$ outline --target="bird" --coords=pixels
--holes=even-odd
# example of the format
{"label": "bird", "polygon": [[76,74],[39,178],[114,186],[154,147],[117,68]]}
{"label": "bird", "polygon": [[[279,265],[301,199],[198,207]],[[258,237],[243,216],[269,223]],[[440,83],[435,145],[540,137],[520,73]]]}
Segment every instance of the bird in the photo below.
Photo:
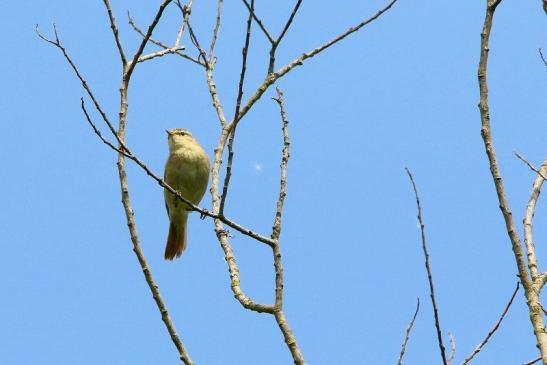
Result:
{"label": "bird", "polygon": [[[164,176],[164,181],[175,190],[179,192],[182,196],[195,205],[199,204],[208,186],[210,163],[206,152],[188,130],[180,128],[166,130],[168,137],[169,155],[165,165]],[[164,257],[167,261],[179,258],[187,246],[187,225],[188,215],[192,210],[190,206],[179,199],[165,188],[164,197],[168,216],[170,222]]]}

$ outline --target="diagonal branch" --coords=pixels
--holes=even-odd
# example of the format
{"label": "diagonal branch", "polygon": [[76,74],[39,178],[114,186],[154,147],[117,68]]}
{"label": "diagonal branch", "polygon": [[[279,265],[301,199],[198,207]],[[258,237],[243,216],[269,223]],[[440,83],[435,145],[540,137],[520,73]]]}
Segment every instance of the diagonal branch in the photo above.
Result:
{"label": "diagonal branch", "polygon": [[61,51],[65,59],[71,67],[80,81],[84,89],[92,100],[95,107],[109,128],[112,134],[118,138],[118,142],[120,142],[115,129],[102,109],[94,94],[88,84],[75,64],[62,44],[59,37],[57,29],[55,23],[53,26],[55,37],[55,41],[46,38],[40,31],[37,23],[35,30],[39,38],[51,44],[57,48]]}
{"label": "diagonal branch", "polygon": [[520,283],[518,281],[516,287],[508,303],[493,328],[492,328],[484,339],[462,363],[462,365],[467,365],[481,350],[498,329],[500,325],[512,304],[515,297],[520,287]]}
{"label": "diagonal branch", "polygon": [[438,310],[434,289],[432,273],[429,261],[429,254],[427,249],[425,231],[425,226],[423,222],[421,205],[419,196],[413,176],[408,168],[405,168],[406,171],[412,184],[415,196],[418,213],[418,220],[420,225],[421,233],[422,247],[425,258],[425,265],[427,273],[430,290],[430,295],[434,313],[435,325],[437,333],[437,338],[442,360],[444,365],[448,364],[446,356],[445,347],[443,342]]}
{"label": "diagonal branch", "polygon": [[[176,54],[192,62],[201,66],[206,66],[202,62],[183,52],[184,48],[176,45],[172,47],[168,46],[162,42],[154,39],[150,37],[148,41],[160,47],[165,51],[168,51],[169,54],[172,53]],[[134,30],[144,38],[145,36],[144,32],[138,27],[132,18],[128,11],[128,22]],[[138,62],[142,62],[142,58],[147,57],[142,55]]]}
{"label": "diagonal branch", "polygon": [[420,302],[419,298],[417,298],[417,302],[416,309],[413,316],[411,321],[407,327],[406,328],[406,332],[404,342],[403,342],[397,363],[397,365],[402,365],[402,363],[403,357],[406,351],[406,347],[410,338],[410,335],[419,311],[420,306]]}
{"label": "diagonal branch", "polygon": [[172,0],[164,0],[160,6],[155,16],[149,26],[138,48],[133,57],[131,62],[126,66],[124,64],[124,80],[130,81],[131,76],[133,71],[139,59],[143,52],[145,47],[148,42],[164,11],[167,6]]}
{"label": "diagonal branch", "polygon": [[242,0],[245,5],[250,12],[252,13],[253,19],[254,19],[269,41],[270,43],[274,43],[275,42],[272,36],[267,29],[262,21],[256,14],[256,12],[251,12],[251,7],[247,0]]}
{"label": "diagonal branch", "polygon": [[110,26],[116,43],[123,67],[125,67],[125,66],[127,62],[126,57],[124,53],[120,38],[119,37],[119,33],[111,7],[109,0],[102,0],[105,5],[109,18],[110,22]]}
{"label": "diagonal branch", "polygon": [[297,0],[297,1],[283,29],[278,37],[275,41],[276,44],[279,44],[287,32],[293,21],[302,3],[302,0]]}

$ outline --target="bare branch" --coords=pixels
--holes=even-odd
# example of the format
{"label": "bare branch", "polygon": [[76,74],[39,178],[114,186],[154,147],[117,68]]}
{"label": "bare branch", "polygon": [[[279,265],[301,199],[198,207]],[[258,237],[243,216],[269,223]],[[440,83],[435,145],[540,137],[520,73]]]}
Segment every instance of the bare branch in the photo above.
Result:
{"label": "bare branch", "polygon": [[246,34],[244,46],[242,52],[242,62],[236,104],[234,116],[230,131],[230,135],[228,143],[228,161],[226,167],[226,171],[220,205],[219,214],[223,215],[225,202],[227,197],[229,184],[231,177],[232,166],[234,153],[233,152],[233,145],[237,128],[239,111],[241,106],[241,102],[243,95],[243,89],[246,70],[247,56],[250,44],[252,17],[254,10],[254,0],[251,0],[250,10],[247,22]]}
{"label": "bare branch", "polygon": [[128,81],[131,77],[133,71],[139,59],[143,52],[145,47],[148,42],[164,11],[167,6],[172,0],[164,0],[160,6],[154,18],[150,24],[147,31],[142,40],[137,50],[134,55],[132,61],[128,65],[124,67],[124,78]]}
{"label": "bare branch", "polygon": [[120,148],[117,147],[112,143],[105,139],[100,131],[92,121],[85,106],[84,100],[85,99],[81,98],[81,108],[85,116],[87,121],[91,126],[92,127],[94,132],[99,138],[102,142],[115,151],[129,158],[133,157],[132,156],[132,153],[125,148],[124,147]]}
{"label": "bare branch", "polygon": [[275,41],[276,44],[279,44],[285,35],[293,21],[296,14],[301,5],[302,1],[303,0],[297,0],[297,1],[283,29],[278,37]]}
{"label": "bare branch", "polygon": [[147,61],[156,58],[162,57],[166,55],[172,54],[176,54],[179,50],[180,51],[185,49],[183,47],[177,48],[173,47],[173,48],[166,49],[155,52],[141,56],[138,60],[137,62],[139,63]]}
{"label": "bare branch", "polygon": [[543,359],[542,358],[541,356],[537,358],[528,362],[522,364],[525,365],[531,365],[535,364]]}
{"label": "bare branch", "polygon": [[218,0],[217,3],[217,13],[215,25],[209,51],[208,58],[208,62],[212,63],[214,58],[214,50],[218,36],[219,31],[221,22],[222,10],[223,0]]}
{"label": "bare branch", "polygon": [[534,287],[534,290],[539,292],[545,283],[546,274],[539,274],[537,259],[535,252],[535,246],[533,236],[533,229],[532,224],[535,212],[537,201],[539,198],[540,192],[543,184],[546,179],[545,176],[547,173],[547,158],[542,164],[539,170],[535,169],[531,164],[527,163],[537,174],[536,178],[533,184],[531,195],[526,208],[525,216],[523,220],[524,232],[524,239],[526,247],[528,262],[528,266]]}
{"label": "bare branch", "polygon": [[516,151],[513,151],[516,157],[526,164],[531,170],[535,172],[543,178],[543,180],[547,180],[547,177],[530,163],[530,162]]}
{"label": "bare branch", "polygon": [[437,338],[439,347],[444,365],[448,364],[446,356],[444,342],[443,344],[442,334],[439,317],[434,288],[432,274],[429,262],[429,254],[427,249],[425,231],[425,226],[422,217],[422,212],[419,195],[417,189],[413,176],[408,168],[405,169],[410,179],[414,191],[418,213],[418,219],[421,231],[422,247],[425,258],[425,265],[427,273],[430,290],[430,295],[434,313],[435,325],[437,333]]}
{"label": "bare branch", "polygon": [[274,73],[269,73],[266,78],[251,97],[247,101],[241,109],[238,119],[242,119],[243,117],[250,109],[261,97],[270,86],[297,66],[302,65],[305,60],[313,57],[351,34],[359,30],[368,24],[379,18],[383,14],[389,10],[398,0],[391,0],[387,5],[373,16],[355,26],[350,28],[346,31],[323,45],[303,54],[294,60]]}
{"label": "bare branch", "polygon": [[65,59],[69,64],[82,84],[82,86],[87,93],[91,99],[97,111],[98,111],[102,118],[109,128],[111,132],[118,140],[120,142],[116,131],[98,102],[94,94],[86,81],[77,67],[68,54],[65,47],[62,44],[59,37],[57,29],[55,24],[53,24],[54,31],[55,37],[55,42],[49,39],[42,35],[39,29],[38,25],[36,25],[36,32],[39,37],[43,40],[53,45],[57,48],[62,52]]}
{"label": "bare branch", "polygon": [[450,364],[453,360],[455,355],[456,349],[456,344],[455,339],[452,333],[448,331],[448,335],[450,340],[451,350],[449,356],[447,360],[447,364]]}
{"label": "bare branch", "polygon": [[420,306],[420,302],[419,298],[417,298],[417,302],[416,309],[413,316],[411,321],[407,327],[406,328],[406,332],[404,342],[403,342],[397,363],[397,365],[402,365],[402,363],[403,357],[406,351],[406,347],[410,338],[410,335],[419,311]]}
{"label": "bare branch", "polygon": [[[542,50],[542,48],[540,48],[538,49],[542,62],[543,60],[544,65],[547,66],[547,61],[544,56]],[[544,7],[547,6],[546,4],[545,6],[546,3],[547,4],[547,0],[544,0],[544,1]]]}
{"label": "bare branch", "polygon": [[[274,43],[275,42],[273,38],[261,20],[256,14],[253,10],[252,14],[253,18],[259,26],[262,31],[269,41],[270,43]],[[247,0],[242,0],[245,5],[251,13],[251,9],[250,5]]]}
{"label": "bare branch", "polygon": [[188,23],[189,17],[191,13],[193,2],[192,0],[189,0],[188,5],[184,6],[181,5],[180,0],[177,0],[176,3],[179,8],[183,14],[183,20],[178,32],[177,35],[175,42],[175,47],[179,46],[185,29],[185,25]]}
{"label": "bare branch", "polygon": [[509,301],[498,320],[494,326],[487,335],[484,339],[462,363],[462,365],[468,364],[481,350],[484,346],[498,329],[500,325],[512,304],[515,297],[520,287],[520,283],[518,281],[516,287],[512,294]]}
{"label": "bare branch", "polygon": [[282,90],[278,87],[276,88],[277,94],[277,98],[273,99],[279,104],[282,123],[283,139],[283,146],[281,164],[280,188],[275,217],[271,236],[274,241],[278,241],[281,233],[281,222],[284,203],[286,195],[287,166],[290,155],[289,149],[290,147],[290,141],[288,129],[288,119],[287,119]]}
{"label": "bare branch", "polygon": [[541,305],[539,294],[539,290],[534,287],[529,275],[521,241],[512,217],[512,213],[507,200],[492,138],[488,97],[487,70],[489,47],[489,40],[495,11],[501,0],[488,0],[483,28],[481,34],[481,44],[480,59],[478,69],[478,79],[480,95],[479,107],[481,120],[481,133],[489,163],[490,170],[497,195],[500,209],[504,219],[508,236],[511,242],[512,250],[514,254],[520,280],[523,286],[529,311],[530,318],[537,341],[537,345],[540,350],[544,362],[547,363],[547,334],[545,331],[545,323],[541,312],[537,310]]}
{"label": "bare branch", "polygon": [[[154,39],[150,37],[148,41],[160,47],[165,51],[170,50],[165,54],[169,54],[173,53],[178,55],[194,63],[204,67],[205,64],[198,60],[192,57],[187,54],[182,52],[185,48],[183,47],[179,47],[176,45],[172,47],[168,46],[162,42]],[[138,27],[132,18],[128,11],[128,22],[134,30],[144,38],[145,36],[144,32]],[[142,58],[144,58],[147,56],[141,56],[138,62],[143,62]]]}
{"label": "bare branch", "polygon": [[109,17],[111,30],[112,30],[119,53],[122,64],[125,68],[125,66],[127,62],[119,36],[119,34],[114,15],[113,14],[109,0],[102,0],[105,5]]}

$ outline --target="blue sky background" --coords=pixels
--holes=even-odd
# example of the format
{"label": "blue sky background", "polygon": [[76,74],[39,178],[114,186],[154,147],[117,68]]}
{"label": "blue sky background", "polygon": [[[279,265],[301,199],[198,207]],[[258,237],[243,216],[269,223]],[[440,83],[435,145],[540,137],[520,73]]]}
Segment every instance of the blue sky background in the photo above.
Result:
{"label": "blue sky background", "polygon": [[[400,1],[384,17],[289,74],[278,83],[285,93],[292,145],[282,242],[285,270],[285,312],[309,364],[394,364],[418,296],[423,302],[406,354],[406,364],[440,364],[413,195],[404,167],[412,169],[421,195],[443,331],[453,333],[457,343],[456,363],[460,363],[484,337],[499,316],[516,284],[516,267],[499,209],[480,135],[476,72],[485,1]],[[37,22],[45,35],[52,35],[51,23],[56,22],[61,38],[112,120],[116,118],[121,67],[102,1],[2,2],[0,28],[5,37],[0,64],[1,168],[0,246],[1,250],[0,364],[175,364],[180,363],[134,256],[121,204],[115,154],[99,142],[82,116],[78,100],[85,93],[58,51],[37,38],[33,30]],[[174,264],[163,260],[167,221],[161,189],[136,166],[128,162],[129,185],[143,248],[180,335],[197,364],[288,364],[292,361],[273,318],[244,310],[232,297],[226,265],[210,220],[190,219],[188,251]],[[489,75],[493,134],[514,218],[520,224],[535,175],[511,154],[514,148],[538,166],[546,156],[547,74],[536,49],[547,46],[545,17],[539,1],[503,1],[497,10],[492,36]],[[170,56],[137,66],[130,89],[127,144],[160,175],[167,155],[165,128],[189,128],[212,156],[219,130],[202,69],[178,57]],[[278,109],[271,89],[239,125],[234,170],[226,214],[244,225],[269,235],[275,209],[282,138]],[[278,67],[376,12],[385,1],[345,1],[341,6],[322,0],[304,3],[278,54]],[[227,115],[233,115],[246,17],[241,1],[227,2],[217,50],[216,82]],[[499,331],[476,360],[475,364],[520,364],[538,356],[522,291]],[[268,248],[232,231],[244,291],[259,302],[273,301],[273,268]],[[127,54],[132,54],[140,39],[125,22],[128,8],[143,27],[152,17],[159,2],[112,1]],[[247,97],[265,76],[268,49],[265,40],[255,25],[245,90]],[[256,10],[276,35],[280,31],[293,1],[257,1]],[[215,14],[213,2],[196,1],[191,19],[203,44],[209,43]],[[534,227],[540,266],[547,261],[544,245],[547,237],[545,201],[539,200]],[[173,43],[179,18],[176,7],[169,7],[154,37]],[[210,208],[209,194],[201,205]]]}

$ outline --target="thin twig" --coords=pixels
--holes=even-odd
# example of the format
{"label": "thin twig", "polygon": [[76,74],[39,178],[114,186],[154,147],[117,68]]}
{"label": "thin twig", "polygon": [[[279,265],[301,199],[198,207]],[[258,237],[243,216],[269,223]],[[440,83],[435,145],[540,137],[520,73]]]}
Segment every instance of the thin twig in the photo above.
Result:
{"label": "thin twig", "polygon": [[[542,48],[540,48],[538,49],[542,62],[543,60],[544,65],[547,66],[547,61],[544,56],[542,50]],[[547,7],[547,0],[544,0],[544,7]],[[547,8],[546,11],[547,13]]]}
{"label": "thin twig", "polygon": [[283,29],[278,37],[275,41],[276,44],[279,44],[285,35],[293,21],[296,14],[302,3],[302,0],[297,0],[297,1]]}
{"label": "thin twig", "polygon": [[125,66],[127,62],[126,57],[124,53],[120,38],[119,37],[119,33],[111,7],[109,0],[102,0],[105,5],[109,17],[111,29],[118,49],[122,64],[125,68]]}
{"label": "thin twig", "polygon": [[218,37],[221,21],[223,0],[218,0],[217,3],[217,12],[215,26],[213,31],[213,35],[211,41],[208,57],[208,62],[213,63],[214,55],[214,50]]}
{"label": "thin twig", "polygon": [[[205,66],[205,64],[183,52],[184,48],[178,47],[175,45],[174,47],[170,47],[160,41],[150,38],[148,41],[160,47],[164,50],[171,50],[167,53],[173,53],[178,55],[192,62],[201,66]],[[128,22],[135,31],[143,37],[145,37],[144,33],[136,24],[128,11]],[[141,59],[145,57],[146,56],[142,56]],[[139,62],[143,62],[140,59]]]}
{"label": "thin twig", "polygon": [[300,7],[302,0],[298,0],[293,8],[293,9],[279,36],[271,43],[271,47],[269,53],[268,75],[273,74],[275,66],[276,54],[277,49],[292,23],[297,12]]}
{"label": "thin twig", "polygon": [[542,358],[541,356],[535,359],[522,364],[523,365],[531,365],[535,364],[543,359]]}
{"label": "thin twig", "polygon": [[489,163],[490,170],[497,195],[500,209],[504,219],[508,236],[510,240],[516,263],[519,277],[523,286],[531,322],[537,341],[537,345],[541,352],[543,361],[547,364],[547,335],[543,315],[538,309],[541,305],[538,287],[530,279],[523,251],[523,246],[517,231],[506,196],[502,178],[498,164],[491,131],[490,114],[488,99],[487,69],[489,49],[489,41],[495,10],[502,0],[487,0],[486,12],[481,37],[480,59],[478,69],[478,78],[480,97],[479,106],[481,121],[481,133]]}
{"label": "thin twig", "polygon": [[448,332],[448,338],[449,336],[451,350],[449,356],[447,360],[447,364],[449,365],[453,360],[455,355],[456,349],[456,343],[455,338],[451,332]]}
{"label": "thin twig", "polygon": [[76,76],[80,81],[84,89],[93,102],[94,106],[101,116],[103,120],[107,125],[112,133],[118,140],[118,142],[121,142],[118,137],[116,131],[114,127],[110,122],[106,114],[102,109],[99,103],[87,82],[69,55],[65,48],[62,44],[59,37],[57,29],[55,23],[53,26],[55,37],[55,41],[51,40],[47,38],[40,32],[38,23],[35,30],[38,36],[43,40],[51,44],[57,48],[62,52],[65,59],[69,64],[75,73]]}
{"label": "thin twig", "polygon": [[518,281],[516,287],[512,294],[509,301],[503,311],[498,320],[494,326],[483,340],[473,351],[462,363],[462,365],[468,364],[481,350],[484,346],[498,329],[500,325],[512,304],[515,297],[520,287],[520,283]]}
{"label": "thin twig", "polygon": [[416,309],[412,318],[412,319],[409,324],[406,328],[406,332],[404,341],[401,347],[401,351],[398,358],[397,365],[402,365],[402,363],[403,357],[406,351],[406,347],[410,338],[410,335],[419,311],[420,306],[420,302],[419,298],[417,298],[417,302]]}
{"label": "thin twig", "polygon": [[[274,43],[274,39],[273,38],[262,21],[256,14],[253,10],[252,14],[253,18],[256,22],[270,43]],[[250,12],[251,10],[251,9],[250,5],[247,0],[242,0],[245,5]]]}
{"label": "thin twig", "polygon": [[414,191],[418,213],[418,220],[420,225],[421,233],[422,247],[425,258],[425,265],[427,273],[430,290],[430,295],[434,313],[435,325],[437,333],[437,338],[442,360],[444,365],[447,365],[447,361],[444,343],[443,344],[442,332],[440,323],[433,282],[432,272],[430,267],[429,258],[429,254],[427,248],[425,232],[425,226],[423,222],[421,205],[419,196],[413,176],[408,168],[405,169],[410,179]]}
{"label": "thin twig", "polygon": [[513,151],[516,157],[526,164],[530,169],[539,175],[544,179],[542,180],[547,180],[547,177],[541,171],[536,168],[525,158],[516,151]]}
{"label": "thin twig", "polygon": [[243,95],[243,89],[246,72],[247,56],[250,44],[252,20],[252,15],[254,12],[254,0],[251,0],[250,10],[247,22],[246,34],[244,46],[242,52],[242,63],[239,82],[234,116],[228,144],[228,159],[220,204],[219,214],[223,215],[225,203],[227,198],[229,184],[231,179],[232,167],[234,153],[233,152],[233,144],[235,139],[236,129],[237,128],[239,111],[241,106],[241,102]]}

